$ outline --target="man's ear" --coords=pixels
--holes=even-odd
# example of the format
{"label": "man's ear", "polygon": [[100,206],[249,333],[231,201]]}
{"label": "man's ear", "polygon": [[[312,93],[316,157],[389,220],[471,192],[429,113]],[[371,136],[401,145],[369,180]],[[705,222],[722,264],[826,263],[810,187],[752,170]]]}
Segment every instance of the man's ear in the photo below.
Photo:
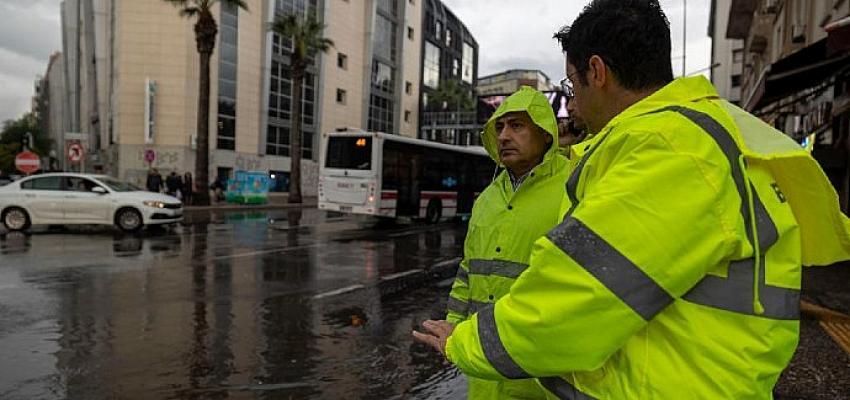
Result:
{"label": "man's ear", "polygon": [[593,55],[588,61],[589,83],[596,87],[601,87],[608,83],[610,76],[605,61],[597,55]]}

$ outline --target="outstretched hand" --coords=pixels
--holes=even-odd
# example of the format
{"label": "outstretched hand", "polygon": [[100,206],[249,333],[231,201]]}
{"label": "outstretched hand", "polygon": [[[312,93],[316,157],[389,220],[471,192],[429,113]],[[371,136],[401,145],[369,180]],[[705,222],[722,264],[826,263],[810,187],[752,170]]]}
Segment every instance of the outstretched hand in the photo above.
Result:
{"label": "outstretched hand", "polygon": [[452,333],[456,325],[443,320],[427,320],[422,323],[422,325],[428,333],[419,332],[414,330],[412,333],[415,340],[430,346],[445,356],[445,351],[447,339]]}

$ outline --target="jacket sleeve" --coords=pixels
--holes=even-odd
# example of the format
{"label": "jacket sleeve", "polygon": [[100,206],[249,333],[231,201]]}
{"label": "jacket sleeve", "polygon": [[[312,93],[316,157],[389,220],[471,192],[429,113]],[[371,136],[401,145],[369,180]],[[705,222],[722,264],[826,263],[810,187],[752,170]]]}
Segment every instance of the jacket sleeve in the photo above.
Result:
{"label": "jacket sleeve", "polygon": [[457,326],[447,343],[447,357],[468,375],[486,379],[545,377],[597,369],[653,318],[700,280],[708,270],[733,251],[731,218],[741,203],[729,176],[728,163],[710,142],[687,146],[690,151],[673,151],[673,145],[659,134],[624,134],[620,137],[609,138],[604,159],[583,172],[584,195],[575,209],[563,222],[533,245],[530,268],[515,282],[507,296]]}
{"label": "jacket sleeve", "polygon": [[470,287],[469,289],[468,264],[468,258],[465,256],[458,266],[458,271],[447,302],[447,315],[446,320],[454,324],[460,323],[468,318]]}

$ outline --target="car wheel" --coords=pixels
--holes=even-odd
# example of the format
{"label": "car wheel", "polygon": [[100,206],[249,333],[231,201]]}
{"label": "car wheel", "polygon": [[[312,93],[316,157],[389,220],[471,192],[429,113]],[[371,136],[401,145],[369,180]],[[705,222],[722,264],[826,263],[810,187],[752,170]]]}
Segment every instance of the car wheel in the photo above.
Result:
{"label": "car wheel", "polygon": [[426,222],[432,224],[436,224],[441,218],[442,210],[442,206],[440,201],[436,199],[433,199],[429,201],[426,211]]}
{"label": "car wheel", "polygon": [[30,218],[26,211],[20,208],[14,207],[6,210],[3,214],[2,218],[4,226],[10,231],[23,231],[30,227]]}
{"label": "car wheel", "polygon": [[126,232],[135,232],[142,228],[143,224],[142,216],[137,210],[129,208],[125,208],[118,211],[115,218],[115,222],[119,229]]}

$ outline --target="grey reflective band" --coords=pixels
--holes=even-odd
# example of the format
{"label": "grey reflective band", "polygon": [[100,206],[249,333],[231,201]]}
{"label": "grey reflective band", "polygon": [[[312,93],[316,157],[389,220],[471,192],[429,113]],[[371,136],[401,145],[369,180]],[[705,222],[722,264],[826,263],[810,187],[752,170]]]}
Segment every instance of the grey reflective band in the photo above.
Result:
{"label": "grey reflective band", "polygon": [[478,334],[484,355],[497,372],[509,379],[520,379],[531,378],[530,374],[524,371],[509,355],[500,338],[496,324],[494,313],[494,307],[491,303],[491,305],[480,310],[478,314]]}
{"label": "grey reflective band", "polygon": [[469,315],[469,304],[466,302],[458,299],[450,295],[447,304],[447,311],[465,315]]}
{"label": "grey reflective band", "polygon": [[580,391],[567,381],[559,377],[549,377],[538,379],[540,382],[548,391],[557,396],[558,399],[567,400],[595,400],[595,398],[583,393]]}
{"label": "grey reflective band", "polygon": [[515,279],[519,277],[524,270],[527,269],[528,265],[504,260],[493,260],[473,259],[469,261],[469,273],[474,275],[497,276]]}
{"label": "grey reflective band", "polygon": [[468,285],[468,271],[462,267],[460,265],[458,268],[457,276],[456,274],[456,279]]}
{"label": "grey reflective band", "polygon": [[571,174],[566,184],[566,192],[571,203],[571,207],[566,213],[565,217],[572,214],[579,203],[577,196],[577,189],[581,174],[587,162],[590,157],[608,136],[607,134],[601,137],[600,141],[584,155],[575,169]]}
{"label": "grey reflective band", "polygon": [[469,309],[469,313],[472,314],[481,311],[481,310],[493,305],[493,303],[489,302],[483,302],[474,300],[470,300],[469,303],[470,307]]}
{"label": "grey reflective band", "polygon": [[568,216],[561,224],[547,234],[548,239],[592,275],[623,302],[631,308],[647,322],[675,300],[664,289],[642,270],[578,219]]}
{"label": "grey reflective band", "polygon": [[800,290],[783,288],[766,285],[765,253],[778,241],[778,230],[752,184],[750,188],[752,193],[754,210],[749,210],[744,175],[738,162],[741,152],[731,135],[721,124],[705,113],[679,106],[671,106],[655,112],[671,111],[682,115],[698,126],[712,137],[726,157],[732,170],[732,176],[741,200],[741,212],[749,242],[753,243],[752,226],[750,212],[754,212],[762,257],[757,261],[755,257],[731,262],[728,271],[728,278],[708,275],[681,298],[690,302],[728,311],[750,315],[757,315],[753,309],[753,282],[755,275],[755,268],[759,268],[761,279],[759,283],[759,299],[764,308],[764,313],[757,316],[783,320],[799,320],[799,308]]}

